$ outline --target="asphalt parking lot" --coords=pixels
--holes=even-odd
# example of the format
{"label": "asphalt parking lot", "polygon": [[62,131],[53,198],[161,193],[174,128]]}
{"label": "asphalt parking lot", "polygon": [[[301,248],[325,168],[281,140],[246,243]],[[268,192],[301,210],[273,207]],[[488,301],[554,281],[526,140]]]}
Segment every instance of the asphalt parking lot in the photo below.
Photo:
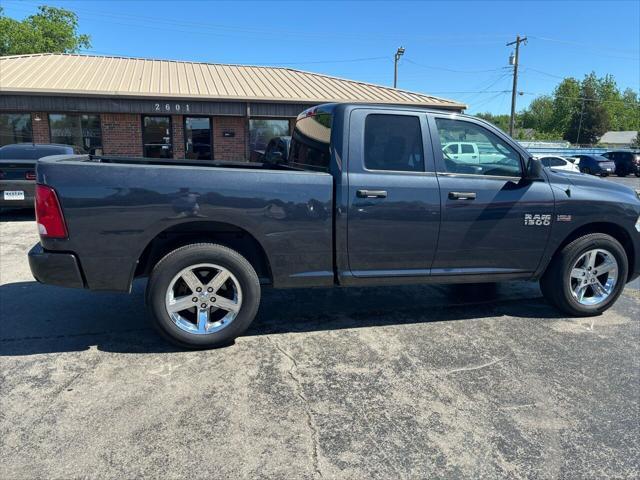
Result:
{"label": "asphalt parking lot", "polygon": [[[565,318],[544,302],[536,284],[516,283],[484,288],[439,286],[289,291],[266,290],[259,315],[248,333],[228,348],[201,352],[179,351],[166,344],[153,331],[143,308],[143,282],[136,284],[134,295],[104,294],[39,285],[30,276],[25,254],[38,237],[31,212],[3,212],[0,230],[0,478],[132,478],[141,476],[175,478],[496,478],[637,478],[640,467],[640,293],[638,281],[628,286],[617,304],[603,316],[585,319]],[[638,187],[635,176],[621,180]]]}

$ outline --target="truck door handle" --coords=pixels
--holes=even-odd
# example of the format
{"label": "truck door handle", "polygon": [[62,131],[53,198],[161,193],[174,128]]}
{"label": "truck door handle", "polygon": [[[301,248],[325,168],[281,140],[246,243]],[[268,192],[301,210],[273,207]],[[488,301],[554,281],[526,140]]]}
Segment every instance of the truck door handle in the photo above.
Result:
{"label": "truck door handle", "polygon": [[449,192],[448,197],[453,200],[474,200],[476,197],[476,193],[474,192]]}
{"label": "truck door handle", "polygon": [[362,198],[386,198],[387,196],[387,191],[381,190],[367,190],[359,189],[361,190],[357,190],[357,197]]}

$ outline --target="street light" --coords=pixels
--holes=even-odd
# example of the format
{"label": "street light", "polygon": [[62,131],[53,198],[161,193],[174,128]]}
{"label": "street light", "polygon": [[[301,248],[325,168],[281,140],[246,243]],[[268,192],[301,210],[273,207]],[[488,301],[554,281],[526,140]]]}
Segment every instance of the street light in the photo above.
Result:
{"label": "street light", "polygon": [[399,47],[396,52],[394,58],[394,80],[393,87],[396,88],[397,86],[398,63],[398,62],[400,58],[405,52],[405,51],[404,47]]}

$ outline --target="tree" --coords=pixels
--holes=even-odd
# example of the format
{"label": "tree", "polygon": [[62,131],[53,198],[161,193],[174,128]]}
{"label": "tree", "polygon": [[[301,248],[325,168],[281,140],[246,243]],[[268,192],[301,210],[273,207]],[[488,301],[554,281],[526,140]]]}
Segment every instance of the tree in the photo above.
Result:
{"label": "tree", "polygon": [[545,95],[536,98],[532,101],[527,109],[526,109],[519,115],[521,122],[522,128],[530,128],[542,132],[553,132],[555,127],[554,122],[554,99],[550,96]]}
{"label": "tree", "polygon": [[554,131],[565,133],[570,123],[572,117],[576,112],[580,110],[580,82],[571,76],[563,80],[555,89],[553,93],[553,108],[554,110],[552,123]]}
{"label": "tree", "polygon": [[77,30],[78,26],[78,18],[75,13],[62,8],[43,6],[38,6],[38,12],[20,21],[5,16],[2,6],[0,9],[0,56],[39,53],[73,53],[83,48],[91,48],[90,37],[85,34],[79,34]]}
{"label": "tree", "polygon": [[485,120],[493,124],[505,132],[508,131],[509,125],[509,118],[510,118],[508,114],[497,114],[497,115],[487,112],[485,113],[477,113],[476,116]]}
{"label": "tree", "polygon": [[595,144],[598,140],[610,127],[610,122],[608,113],[603,103],[597,96],[598,80],[593,74],[588,76],[583,80],[580,91],[580,97],[581,106],[579,110],[574,111],[564,137],[568,141],[578,144]]}

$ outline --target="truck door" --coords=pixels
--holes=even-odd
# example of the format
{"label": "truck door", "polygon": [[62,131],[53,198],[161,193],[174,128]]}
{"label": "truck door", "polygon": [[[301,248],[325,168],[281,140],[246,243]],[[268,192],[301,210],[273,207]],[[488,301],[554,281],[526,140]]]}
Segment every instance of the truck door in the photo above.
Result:
{"label": "truck door", "polygon": [[[518,273],[535,271],[545,248],[554,214],[554,200],[550,185],[546,180],[534,181],[522,179],[526,153],[514,146],[504,134],[482,122],[470,118],[439,115],[428,115],[442,200],[442,220],[437,252],[432,268],[432,275]],[[478,158],[452,158],[441,148],[454,139],[477,145]]]}
{"label": "truck door", "polygon": [[348,170],[347,245],[349,267],[353,277],[400,277],[428,275],[434,257],[440,221],[440,200],[437,179],[435,175],[427,123],[425,114],[420,112],[379,110],[370,108],[358,108],[351,112],[350,121]]}

